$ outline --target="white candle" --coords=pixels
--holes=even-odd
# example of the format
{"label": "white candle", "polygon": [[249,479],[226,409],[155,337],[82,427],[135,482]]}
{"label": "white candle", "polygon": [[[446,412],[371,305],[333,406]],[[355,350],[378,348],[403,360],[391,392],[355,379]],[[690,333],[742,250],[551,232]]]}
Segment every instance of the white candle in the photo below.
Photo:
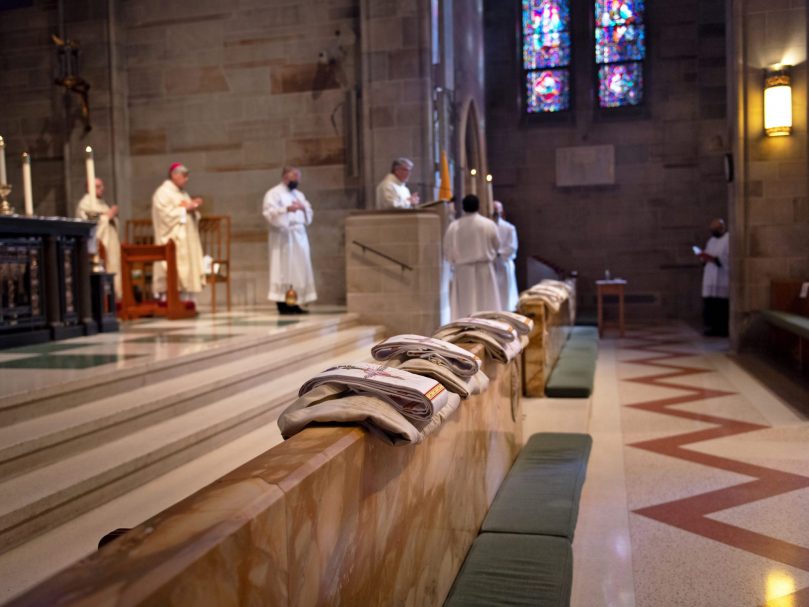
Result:
{"label": "white candle", "polygon": [[470,194],[475,195],[477,194],[477,170],[473,168],[470,171],[471,180],[470,178]]}
{"label": "white candle", "polygon": [[31,161],[28,153],[23,153],[22,158],[23,187],[24,195],[25,214],[28,216],[33,216],[32,184],[31,177]]}
{"label": "white candle", "polygon": [[0,184],[7,184],[6,162],[5,155],[5,145],[4,140],[2,136],[0,136]]}
{"label": "white candle", "polygon": [[87,190],[90,196],[90,199],[94,208],[96,201],[95,174],[93,152],[92,147],[87,146],[85,151],[86,153],[86,168]]}
{"label": "white candle", "polygon": [[488,190],[489,201],[493,208],[494,197],[493,196],[493,178],[491,174],[487,174],[486,178]]}

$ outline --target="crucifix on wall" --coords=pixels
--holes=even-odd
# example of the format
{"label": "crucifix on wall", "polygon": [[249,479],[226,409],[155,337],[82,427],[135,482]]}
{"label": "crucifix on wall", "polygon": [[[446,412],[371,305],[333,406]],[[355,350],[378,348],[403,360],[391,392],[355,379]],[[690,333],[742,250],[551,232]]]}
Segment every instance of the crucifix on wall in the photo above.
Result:
{"label": "crucifix on wall", "polygon": [[81,114],[84,125],[84,131],[89,132],[92,128],[90,121],[89,96],[90,84],[79,75],[79,43],[74,40],[65,40],[56,35],[52,35],[52,40],[58,49],[59,67],[59,76],[54,81],[58,86],[62,86],[69,92],[79,96],[81,103]]}

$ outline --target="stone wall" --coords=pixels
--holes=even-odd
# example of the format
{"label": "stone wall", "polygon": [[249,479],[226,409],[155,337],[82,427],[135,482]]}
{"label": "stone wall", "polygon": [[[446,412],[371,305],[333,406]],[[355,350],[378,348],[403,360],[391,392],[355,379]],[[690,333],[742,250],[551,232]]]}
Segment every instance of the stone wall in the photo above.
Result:
{"label": "stone wall", "polygon": [[[85,191],[84,149],[88,144],[95,149],[97,175],[108,183],[110,199],[117,199],[119,194],[112,167],[117,164],[121,179],[126,178],[119,160],[126,155],[127,141],[120,138],[120,130],[125,128],[125,91],[119,90],[111,96],[110,80],[120,76],[118,28],[114,12],[114,3],[101,0],[64,2],[63,19],[61,25],[57,3],[41,1],[17,3],[23,7],[0,11],[0,96],[3,106],[0,116],[0,134],[6,138],[9,179],[13,187],[12,201],[18,212],[24,211],[19,155],[24,151],[31,153],[34,212],[39,215],[73,215],[76,204]],[[93,130],[85,132],[78,95],[65,94],[65,89],[54,84],[54,80],[60,73],[56,47],[51,40],[51,34],[59,34],[80,44],[79,75],[90,83],[90,119]]]}
{"label": "stone wall", "polygon": [[[727,212],[727,189],[723,173],[723,156],[729,145],[726,133],[725,34],[724,1],[647,2],[648,52],[646,99],[641,111],[628,116],[598,112],[590,24],[592,2],[573,1],[574,44],[573,75],[575,83],[572,112],[562,119],[527,123],[521,116],[518,103],[522,88],[517,35],[519,3],[490,0],[485,3],[486,43],[488,155],[495,179],[494,195],[505,203],[508,214],[519,230],[518,281],[523,285],[527,258],[536,255],[580,274],[581,304],[594,306],[594,280],[603,276],[605,269],[628,280],[628,317],[661,316],[692,318],[699,315],[701,270],[691,252],[691,245],[706,243],[710,218]],[[615,145],[615,186],[561,188],[555,186],[555,154],[558,147]]]}
{"label": "stone wall", "polygon": [[[732,69],[729,74],[732,89],[731,100],[739,113],[734,125],[734,150],[738,174],[731,198],[732,271],[731,280],[732,335],[738,345],[757,340],[756,312],[769,307],[771,279],[809,280],[809,194],[807,180],[809,158],[807,124],[807,17],[805,0],[774,0],[767,2],[747,1],[734,4],[732,13],[734,37],[731,47]],[[777,63],[793,65],[793,131],[789,137],[766,137],[763,127],[763,69]]]}
{"label": "stone wall", "polygon": [[290,163],[302,169],[301,189],[314,206],[314,221],[309,231],[319,302],[344,303],[342,220],[348,211],[358,205],[358,179],[352,176],[350,140],[352,120],[346,120],[357,83],[357,0],[308,1],[295,3],[240,2],[235,8],[219,0],[165,2],[134,0],[124,4],[132,173],[132,204],[139,216],[148,216],[151,193],[162,180],[170,163],[179,160],[191,169],[189,192],[205,197],[204,213],[233,216],[234,304],[266,302],[268,261],[266,223],[261,214],[263,193],[279,182],[282,167]]}

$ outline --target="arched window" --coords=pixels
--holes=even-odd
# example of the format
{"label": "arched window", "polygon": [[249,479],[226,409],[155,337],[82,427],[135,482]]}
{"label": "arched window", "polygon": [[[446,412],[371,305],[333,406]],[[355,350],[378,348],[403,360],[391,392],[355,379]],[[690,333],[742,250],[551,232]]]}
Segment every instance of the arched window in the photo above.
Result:
{"label": "arched window", "polygon": [[645,0],[595,0],[595,56],[597,68],[599,106],[603,108],[612,108],[638,105],[642,102],[644,93],[643,70],[643,61],[646,53],[644,20]]}
{"label": "arched window", "polygon": [[564,111],[570,109],[570,94],[571,80],[570,73],[571,51],[570,20],[570,0],[522,0],[522,32],[523,66],[525,94],[525,111],[534,114]]}

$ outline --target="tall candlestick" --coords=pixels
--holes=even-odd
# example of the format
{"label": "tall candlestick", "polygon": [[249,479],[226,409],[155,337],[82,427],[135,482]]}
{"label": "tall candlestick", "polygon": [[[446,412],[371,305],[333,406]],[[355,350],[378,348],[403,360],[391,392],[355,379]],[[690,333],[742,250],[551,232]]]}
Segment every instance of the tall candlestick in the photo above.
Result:
{"label": "tall candlestick", "polygon": [[32,184],[31,175],[31,161],[29,153],[22,153],[22,160],[23,186],[25,214],[28,216],[33,216]]}
{"label": "tall candlestick", "polygon": [[5,153],[5,145],[4,140],[2,136],[0,136],[0,184],[6,184],[7,182],[6,164]]}
{"label": "tall candlestick", "polygon": [[88,145],[85,150],[86,154],[86,168],[87,190],[90,196],[90,199],[94,208],[96,201],[95,174],[93,152],[92,148]]}
{"label": "tall candlestick", "polygon": [[491,204],[493,209],[494,198],[493,195],[493,178],[491,174],[486,174],[486,180],[488,189],[488,193],[489,201]]}
{"label": "tall candlestick", "polygon": [[473,196],[477,194],[477,169],[473,168],[470,171],[471,180],[470,178],[470,192]]}

